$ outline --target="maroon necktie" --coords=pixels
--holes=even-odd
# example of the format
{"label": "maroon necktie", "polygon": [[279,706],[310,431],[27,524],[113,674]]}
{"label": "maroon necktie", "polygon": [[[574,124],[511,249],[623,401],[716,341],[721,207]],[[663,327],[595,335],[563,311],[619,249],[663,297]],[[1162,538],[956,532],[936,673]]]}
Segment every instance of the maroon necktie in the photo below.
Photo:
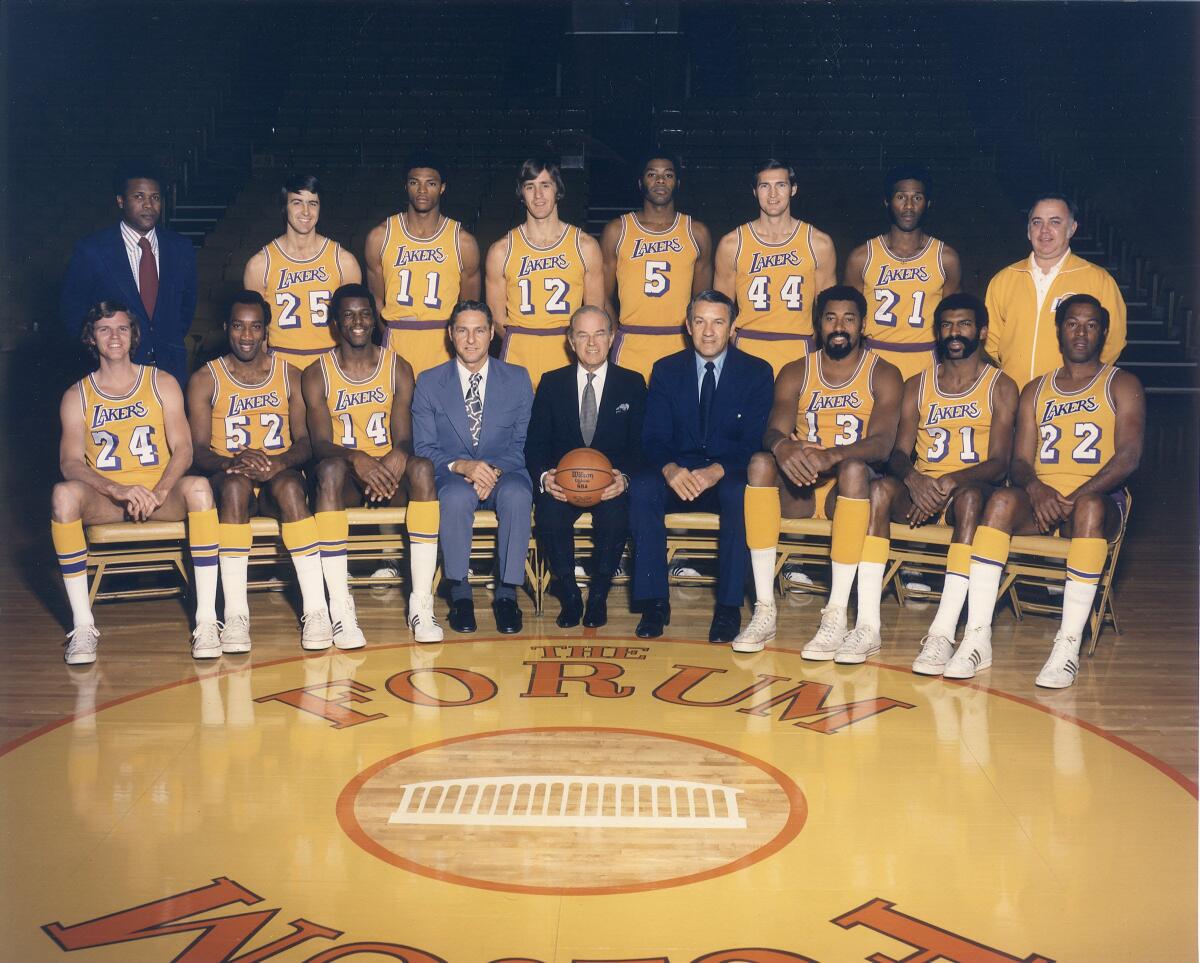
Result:
{"label": "maroon necktie", "polygon": [[139,264],[139,287],[142,300],[146,311],[147,319],[152,319],[157,298],[159,282],[157,266],[149,240],[143,236],[138,242],[141,253]]}

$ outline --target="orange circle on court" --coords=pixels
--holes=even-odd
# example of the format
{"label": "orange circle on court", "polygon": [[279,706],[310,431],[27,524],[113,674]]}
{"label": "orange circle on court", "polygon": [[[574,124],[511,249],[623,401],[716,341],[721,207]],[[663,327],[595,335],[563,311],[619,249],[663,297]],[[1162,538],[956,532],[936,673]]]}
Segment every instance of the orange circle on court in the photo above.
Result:
{"label": "orange circle on court", "polygon": [[[803,829],[808,811],[804,793],[789,776],[762,760],[733,749],[690,737],[636,729],[589,727],[544,727],[471,734],[418,747],[387,757],[357,775],[340,793],[335,810],[344,832],[362,849],[387,863],[427,877],[484,889],[543,895],[598,895],[639,892],[695,883],[741,870],[784,848]],[[641,852],[656,852],[659,858],[629,860],[628,849],[636,841]],[[689,780],[667,778],[673,768],[690,774]]]}

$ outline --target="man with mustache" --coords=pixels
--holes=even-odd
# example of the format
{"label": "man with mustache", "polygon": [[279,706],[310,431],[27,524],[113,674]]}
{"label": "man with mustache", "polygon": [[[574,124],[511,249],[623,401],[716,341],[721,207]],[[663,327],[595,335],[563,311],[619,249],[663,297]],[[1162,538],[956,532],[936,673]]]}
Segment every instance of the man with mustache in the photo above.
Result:
{"label": "man with mustache", "polygon": [[732,643],[737,652],[757,652],[775,637],[774,571],[781,518],[832,518],[832,574],[830,594],[818,632],[802,651],[803,658],[826,661],[835,657],[847,636],[847,605],[867,534],[869,494],[874,464],[881,464],[892,451],[903,387],[898,369],[867,348],[862,335],[866,302],[860,292],[844,284],[822,290],[814,307],[819,351],[785,366],[776,381],[773,406],[760,451],[750,462],[745,498],[746,530],[757,599],[753,619]]}

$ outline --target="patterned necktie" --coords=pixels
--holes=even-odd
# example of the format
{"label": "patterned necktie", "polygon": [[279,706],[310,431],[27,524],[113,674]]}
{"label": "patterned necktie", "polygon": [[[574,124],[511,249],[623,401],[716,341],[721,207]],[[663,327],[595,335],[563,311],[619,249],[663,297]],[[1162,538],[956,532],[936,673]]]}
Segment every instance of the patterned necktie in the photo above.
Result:
{"label": "patterned necktie", "polygon": [[479,387],[481,375],[478,371],[469,375],[469,388],[465,398],[465,404],[473,445],[478,446],[482,425],[482,415],[483,407],[480,396]]}
{"label": "patterned necktie", "polygon": [[700,406],[701,438],[707,442],[709,429],[712,404],[716,386],[715,369],[715,363],[710,361],[705,363],[705,372],[700,391],[699,408]]}
{"label": "patterned necktie", "polygon": [[157,266],[149,240],[143,237],[138,240],[138,245],[141,251],[138,274],[139,291],[148,319],[152,319],[157,298],[159,283],[159,278]]}
{"label": "patterned necktie", "polygon": [[585,445],[590,446],[594,437],[597,423],[597,402],[593,382],[595,377],[594,373],[589,372],[586,376],[587,383],[584,389],[580,411],[580,425],[582,437]]}

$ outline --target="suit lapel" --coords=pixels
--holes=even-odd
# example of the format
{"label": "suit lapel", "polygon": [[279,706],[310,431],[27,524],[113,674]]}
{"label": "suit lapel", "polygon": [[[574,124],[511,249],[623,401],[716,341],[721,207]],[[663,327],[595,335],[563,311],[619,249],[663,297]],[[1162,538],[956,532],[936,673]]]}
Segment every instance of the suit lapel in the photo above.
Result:
{"label": "suit lapel", "polygon": [[[467,451],[474,449],[466,413],[465,402],[458,376],[457,362],[451,360],[445,372],[442,392],[447,414],[451,424]],[[483,423],[486,428],[486,415]]]}
{"label": "suit lapel", "polygon": [[127,305],[139,316],[145,317],[145,310],[129,262],[119,224],[104,246],[104,255],[107,268],[115,279]]}

